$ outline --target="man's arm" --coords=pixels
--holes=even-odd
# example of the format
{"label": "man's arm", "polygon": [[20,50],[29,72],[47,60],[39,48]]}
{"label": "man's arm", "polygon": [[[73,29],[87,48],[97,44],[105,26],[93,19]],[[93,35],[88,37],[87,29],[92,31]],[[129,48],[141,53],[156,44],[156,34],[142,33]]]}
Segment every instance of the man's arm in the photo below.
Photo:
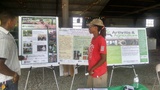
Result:
{"label": "man's arm", "polygon": [[1,73],[8,76],[14,76],[15,72],[9,69],[5,64],[5,59],[1,58],[0,59],[0,73]]}
{"label": "man's arm", "polygon": [[10,69],[5,65],[5,60],[7,59],[1,58],[0,59],[0,73],[4,74],[5,75],[13,77],[13,82],[17,82],[19,79],[19,75],[15,72]]}

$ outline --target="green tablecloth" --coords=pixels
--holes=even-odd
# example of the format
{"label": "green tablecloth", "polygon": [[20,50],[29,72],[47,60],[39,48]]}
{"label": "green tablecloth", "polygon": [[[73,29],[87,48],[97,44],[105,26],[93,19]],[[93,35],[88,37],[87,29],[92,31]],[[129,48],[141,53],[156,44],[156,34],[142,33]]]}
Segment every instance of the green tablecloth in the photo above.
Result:
{"label": "green tablecloth", "polygon": [[[123,90],[124,86],[123,84],[123,86],[111,87],[108,88],[108,90]],[[139,84],[139,87],[136,89],[134,90],[150,90],[144,86],[145,85]]]}
{"label": "green tablecloth", "polygon": [[[93,88],[93,90],[125,90],[123,89],[125,85],[121,85],[123,86],[117,86],[105,88]],[[133,90],[150,90],[148,89],[144,86],[145,85],[139,84],[139,88]],[[79,88],[76,90],[92,90],[92,88]],[[131,84],[131,86],[132,86],[132,85]]]}

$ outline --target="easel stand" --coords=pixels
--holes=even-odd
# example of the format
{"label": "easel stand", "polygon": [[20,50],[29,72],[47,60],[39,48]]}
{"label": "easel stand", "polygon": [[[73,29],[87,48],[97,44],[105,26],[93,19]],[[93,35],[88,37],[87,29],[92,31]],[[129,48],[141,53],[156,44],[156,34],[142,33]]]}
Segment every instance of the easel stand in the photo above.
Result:
{"label": "easel stand", "polygon": [[[73,85],[76,73],[74,72],[71,84],[70,89],[71,90],[72,90]],[[80,65],[76,64],[76,65],[74,69],[74,70],[78,69],[79,66],[80,68]],[[85,66],[85,70],[84,75],[86,72],[86,68]]]}
{"label": "easel stand", "polygon": [[[53,66],[51,64],[51,67],[46,67],[53,70],[54,78],[56,83],[57,89],[58,90],[59,90],[59,88],[56,75],[55,71]],[[31,69],[29,69],[26,81],[24,90],[27,90],[27,87],[30,74],[32,69],[36,69],[31,67],[29,68]],[[44,66],[43,69],[43,90],[44,90],[44,75],[45,77],[44,72]]]}
{"label": "easel stand", "polygon": [[111,77],[110,75],[109,87],[111,86],[113,74],[114,73],[114,69],[119,68],[132,68],[135,76],[137,74],[135,70],[134,65],[129,65],[131,66],[112,66]]}
{"label": "easel stand", "polygon": [[[72,90],[73,84],[75,77],[75,72],[74,73],[73,76],[70,88],[70,90]],[[75,69],[78,69],[76,68],[80,67],[77,63],[75,68],[74,67],[74,72],[75,71]]]}

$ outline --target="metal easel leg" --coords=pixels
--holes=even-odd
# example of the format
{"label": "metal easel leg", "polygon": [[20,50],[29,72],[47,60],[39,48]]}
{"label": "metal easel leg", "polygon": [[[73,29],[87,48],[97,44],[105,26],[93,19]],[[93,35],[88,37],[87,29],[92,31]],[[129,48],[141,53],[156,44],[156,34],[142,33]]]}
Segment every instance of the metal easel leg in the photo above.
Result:
{"label": "metal easel leg", "polygon": [[113,74],[114,70],[114,66],[112,66],[111,76],[110,79],[109,84],[109,88],[111,86]]}
{"label": "metal easel leg", "polygon": [[[75,72],[74,73],[73,76],[70,88],[70,90],[72,90],[73,84],[75,77]],[[74,67],[74,72],[75,71],[75,70],[76,68],[77,70],[78,66],[77,64],[75,68]]]}
{"label": "metal easel leg", "polygon": [[44,80],[45,76],[44,71],[44,66],[43,69],[43,90],[44,90]]}
{"label": "metal easel leg", "polygon": [[57,89],[58,90],[59,90],[59,88],[56,75],[55,71],[53,66],[51,66],[51,68],[53,71],[54,76],[55,78]]}
{"label": "metal easel leg", "polygon": [[27,77],[24,90],[28,89],[27,88],[29,78],[31,70],[32,70],[32,67],[30,67],[30,71],[29,69]]}
{"label": "metal easel leg", "polygon": [[71,84],[70,89],[71,90],[72,90],[74,80],[75,76],[75,71],[74,73]]}
{"label": "metal easel leg", "polygon": [[[84,71],[85,76],[85,80],[89,79],[88,78],[88,75],[85,74],[88,73],[88,69],[86,65],[85,67],[85,73]],[[85,85],[87,85],[87,83],[88,82],[84,81]]]}
{"label": "metal easel leg", "polygon": [[135,69],[134,66],[135,65],[132,65],[133,71],[135,75],[137,74]]}

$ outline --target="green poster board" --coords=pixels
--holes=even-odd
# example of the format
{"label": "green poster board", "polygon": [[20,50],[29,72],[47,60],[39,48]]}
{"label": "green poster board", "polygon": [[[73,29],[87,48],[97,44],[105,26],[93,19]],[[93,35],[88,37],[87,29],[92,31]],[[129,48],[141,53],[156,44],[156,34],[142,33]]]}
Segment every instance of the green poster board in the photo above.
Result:
{"label": "green poster board", "polygon": [[146,33],[146,29],[144,28],[107,28],[107,34],[106,38],[107,44],[107,59],[108,65],[130,65],[141,64],[145,64],[149,63],[148,52],[147,37]]}

